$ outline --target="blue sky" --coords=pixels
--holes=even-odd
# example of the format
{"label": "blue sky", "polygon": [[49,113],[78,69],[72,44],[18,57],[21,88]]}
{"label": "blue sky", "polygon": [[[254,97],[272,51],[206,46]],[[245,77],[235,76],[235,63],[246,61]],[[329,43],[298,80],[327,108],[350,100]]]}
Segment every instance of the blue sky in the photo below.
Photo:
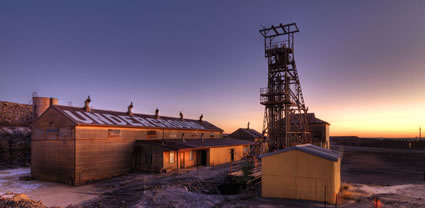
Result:
{"label": "blue sky", "polygon": [[425,94],[423,83],[425,75],[425,1],[174,1],[0,1],[0,73],[0,99],[20,103],[28,103],[34,90],[39,96],[58,97],[60,104],[67,105],[70,101],[75,106],[82,106],[85,98],[90,94],[94,108],[98,108],[124,111],[129,103],[134,101],[134,112],[153,113],[157,106],[163,115],[176,116],[182,110],[186,117],[198,117],[202,112],[205,118],[229,132],[251,121],[251,126],[261,132],[264,107],[259,104],[259,88],[267,86],[267,68],[262,37],[258,32],[262,25],[296,22],[301,30],[295,37],[295,54],[302,87],[307,106],[321,118],[331,123],[331,135],[353,134],[367,136],[389,135],[415,136],[418,125],[423,125]]}

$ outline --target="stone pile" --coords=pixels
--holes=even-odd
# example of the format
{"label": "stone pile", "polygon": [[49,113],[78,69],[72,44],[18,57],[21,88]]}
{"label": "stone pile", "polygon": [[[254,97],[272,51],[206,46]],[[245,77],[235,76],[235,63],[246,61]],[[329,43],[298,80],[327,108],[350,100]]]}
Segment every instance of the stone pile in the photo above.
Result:
{"label": "stone pile", "polygon": [[32,105],[22,104],[0,101],[0,126],[28,126],[31,124],[32,120]]}
{"label": "stone pile", "polygon": [[34,201],[30,199],[24,194],[19,194],[9,193],[2,196],[0,196],[0,208],[47,208],[39,201]]}
{"label": "stone pile", "polygon": [[32,106],[30,105],[7,102],[0,101],[0,169],[3,167],[29,166],[30,160],[30,145],[31,131],[30,127],[32,120]]}

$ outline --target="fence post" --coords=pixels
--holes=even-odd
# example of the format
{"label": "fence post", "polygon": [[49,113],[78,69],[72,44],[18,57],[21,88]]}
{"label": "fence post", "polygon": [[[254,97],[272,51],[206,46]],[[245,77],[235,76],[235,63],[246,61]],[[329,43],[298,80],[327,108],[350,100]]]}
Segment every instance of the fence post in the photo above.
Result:
{"label": "fence post", "polygon": [[337,208],[337,204],[338,200],[337,202],[338,197],[338,193],[336,193],[335,196],[336,196],[335,203],[335,208]]}
{"label": "fence post", "polygon": [[324,194],[324,207],[326,208],[326,185],[325,187],[324,191],[325,189]]}

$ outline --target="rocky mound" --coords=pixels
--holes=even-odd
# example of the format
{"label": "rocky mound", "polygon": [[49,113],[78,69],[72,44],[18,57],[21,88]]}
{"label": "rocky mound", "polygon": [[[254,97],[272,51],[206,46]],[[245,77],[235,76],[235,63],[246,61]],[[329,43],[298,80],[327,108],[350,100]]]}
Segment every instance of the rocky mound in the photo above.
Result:
{"label": "rocky mound", "polygon": [[32,121],[32,105],[21,104],[9,102],[0,101],[0,169],[4,168],[20,166],[28,166],[30,161],[30,146],[31,130],[29,127]]}
{"label": "rocky mound", "polygon": [[0,126],[28,126],[31,124],[32,120],[32,105],[14,103],[10,102],[0,101]]}
{"label": "rocky mound", "polygon": [[0,208],[47,208],[39,201],[34,201],[30,199],[24,194],[17,194],[9,193],[2,196],[0,196]]}

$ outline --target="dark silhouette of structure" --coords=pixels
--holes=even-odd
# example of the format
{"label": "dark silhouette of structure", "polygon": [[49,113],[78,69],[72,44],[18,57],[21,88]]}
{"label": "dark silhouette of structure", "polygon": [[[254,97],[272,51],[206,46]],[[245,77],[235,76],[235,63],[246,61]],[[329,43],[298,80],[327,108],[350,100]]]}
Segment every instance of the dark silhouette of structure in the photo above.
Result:
{"label": "dark silhouette of structure", "polygon": [[[266,138],[266,141],[263,146],[263,152],[271,151],[288,147],[293,144],[300,144],[311,143],[311,137],[308,125],[307,116],[308,109],[306,108],[296,67],[294,55],[294,36],[299,30],[295,23],[288,24],[275,26],[273,25],[268,28],[264,28],[259,31],[264,38],[265,52],[265,56],[268,61],[268,87],[260,89],[260,103],[264,105],[265,109],[263,127],[263,133]],[[291,121],[291,116],[295,114],[302,115],[297,117],[296,121]],[[291,124],[297,127],[291,129]]]}

